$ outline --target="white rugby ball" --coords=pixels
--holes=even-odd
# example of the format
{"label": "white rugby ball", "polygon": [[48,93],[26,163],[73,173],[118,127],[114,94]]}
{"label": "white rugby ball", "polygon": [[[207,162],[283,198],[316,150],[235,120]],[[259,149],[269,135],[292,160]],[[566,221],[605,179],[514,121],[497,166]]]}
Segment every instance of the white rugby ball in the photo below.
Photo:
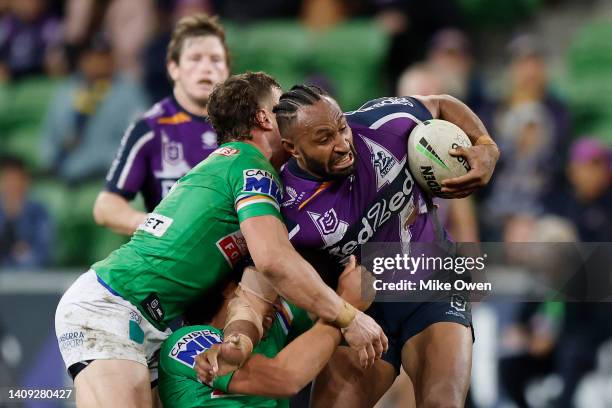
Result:
{"label": "white rugby ball", "polygon": [[446,179],[460,176],[465,174],[471,169],[466,158],[450,156],[449,150],[460,146],[465,147],[473,146],[468,137],[462,129],[450,122],[438,119],[431,119],[418,124],[412,131],[408,139],[408,155],[409,167],[413,177],[423,190],[431,195],[443,198],[449,198],[449,196],[441,192],[441,182]]}

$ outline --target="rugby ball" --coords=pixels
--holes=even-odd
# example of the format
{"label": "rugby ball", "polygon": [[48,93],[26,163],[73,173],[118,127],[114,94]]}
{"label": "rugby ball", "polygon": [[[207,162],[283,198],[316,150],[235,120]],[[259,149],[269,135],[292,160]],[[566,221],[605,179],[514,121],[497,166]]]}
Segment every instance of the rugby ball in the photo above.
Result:
{"label": "rugby ball", "polygon": [[446,179],[462,176],[471,169],[465,157],[454,157],[449,154],[449,150],[460,146],[467,147],[473,146],[466,133],[456,125],[448,121],[437,119],[431,119],[418,124],[411,132],[408,139],[408,155],[409,167],[413,177],[423,190],[433,196],[444,198],[451,198],[441,191],[441,182]]}

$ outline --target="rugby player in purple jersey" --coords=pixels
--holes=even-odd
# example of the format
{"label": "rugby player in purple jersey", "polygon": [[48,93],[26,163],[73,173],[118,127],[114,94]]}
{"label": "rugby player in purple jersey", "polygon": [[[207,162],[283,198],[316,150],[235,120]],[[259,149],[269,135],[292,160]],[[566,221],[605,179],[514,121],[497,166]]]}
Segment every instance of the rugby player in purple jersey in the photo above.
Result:
{"label": "rugby player in purple jersey", "polygon": [[[284,147],[292,156],[281,173],[286,195],[281,207],[292,243],[320,272],[325,262],[330,270],[342,264],[353,254],[359,256],[361,245],[370,242],[434,242],[448,239],[431,210],[431,203],[409,173],[407,165],[407,140],[411,131],[418,123],[434,117],[454,122],[466,132],[473,144],[472,148],[459,148],[453,153],[467,158],[471,169],[465,176],[444,181],[442,191],[454,197],[463,197],[488,183],[499,156],[498,148],[477,116],[463,103],[449,96],[381,98],[367,102],[356,111],[343,113],[336,101],[315,86],[297,86],[282,96],[275,112]],[[374,303],[368,312],[383,328],[389,339],[389,350],[369,368],[361,368],[348,348],[340,347],[315,384],[312,402],[315,407],[372,407],[391,385],[402,366],[413,382],[417,407],[458,407],[464,405],[470,381],[473,336],[470,307],[460,295],[449,293],[447,300],[416,303]]]}
{"label": "rugby player in purple jersey", "polygon": [[141,118],[129,127],[123,139],[116,158],[107,175],[105,191],[100,192],[93,209],[96,222],[122,234],[131,235],[146,218],[146,213],[134,209],[129,203],[139,191],[142,195],[147,212],[151,212],[176,182],[180,178],[217,148],[217,135],[207,118],[207,102],[215,85],[225,80],[229,74],[229,56],[223,27],[214,18],[202,14],[184,17],[177,23],[167,50],[167,72],[174,83],[173,94],[157,103]]}

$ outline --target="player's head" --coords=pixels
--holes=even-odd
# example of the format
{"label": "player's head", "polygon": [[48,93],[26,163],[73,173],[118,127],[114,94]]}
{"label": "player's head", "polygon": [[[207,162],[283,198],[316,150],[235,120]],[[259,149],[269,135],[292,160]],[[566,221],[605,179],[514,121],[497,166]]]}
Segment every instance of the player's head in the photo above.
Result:
{"label": "player's head", "polygon": [[274,109],[283,145],[287,152],[293,156],[301,167],[310,173],[321,178],[344,178],[353,172],[356,157],[351,130],[344,115],[337,102],[318,87],[305,85],[296,85],[290,91],[283,94],[278,105]]}
{"label": "player's head", "polygon": [[232,76],[216,87],[210,97],[208,108],[209,117],[218,135],[218,141],[219,145],[232,141],[244,141],[253,140],[254,134],[263,134],[266,139],[262,142],[269,144],[273,151],[273,156],[282,150],[276,117],[272,112],[273,108],[277,103],[282,92],[279,84],[275,79],[263,72],[245,72],[247,73]]}
{"label": "player's head", "polygon": [[14,200],[21,201],[26,197],[30,182],[30,176],[25,162],[21,158],[10,156],[0,157],[0,196],[7,200]]}
{"label": "player's head", "polygon": [[174,91],[183,97],[200,106],[205,106],[215,85],[228,78],[230,67],[229,55],[224,30],[215,17],[210,17],[204,14],[197,14],[182,18],[176,25],[172,33],[171,41],[168,46],[166,59],[168,73],[174,83]]}

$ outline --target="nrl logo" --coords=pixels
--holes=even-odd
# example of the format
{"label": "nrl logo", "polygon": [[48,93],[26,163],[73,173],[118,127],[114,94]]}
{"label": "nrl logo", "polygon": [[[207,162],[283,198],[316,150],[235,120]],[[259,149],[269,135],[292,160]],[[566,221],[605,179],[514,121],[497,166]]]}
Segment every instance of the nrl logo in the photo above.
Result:
{"label": "nrl logo", "polygon": [[169,163],[173,164],[183,159],[183,147],[181,143],[170,140],[170,138],[164,133],[162,134],[163,156],[163,160]]}
{"label": "nrl logo", "polygon": [[348,223],[339,219],[335,210],[332,208],[323,214],[319,214],[314,212],[307,212],[315,224],[325,243],[326,247],[334,244],[342,239],[348,228]]}

